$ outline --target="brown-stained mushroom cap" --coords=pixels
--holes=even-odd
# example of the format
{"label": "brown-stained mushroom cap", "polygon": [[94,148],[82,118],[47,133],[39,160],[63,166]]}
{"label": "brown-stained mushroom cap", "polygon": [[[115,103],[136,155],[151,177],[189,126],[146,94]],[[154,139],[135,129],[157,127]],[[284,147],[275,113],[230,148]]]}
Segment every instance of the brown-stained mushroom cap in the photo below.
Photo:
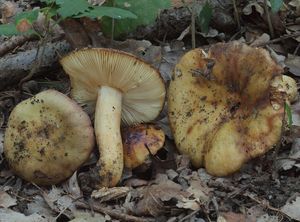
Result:
{"label": "brown-stained mushroom cap", "polygon": [[175,142],[180,152],[188,155],[195,167],[205,166],[209,173],[219,176],[227,175],[240,169],[243,163],[248,160],[264,153],[270,149],[279,141],[284,117],[284,97],[278,88],[272,86],[272,82],[276,76],[281,76],[282,70],[271,58],[266,50],[259,48],[253,48],[237,42],[215,44],[210,49],[207,56],[201,49],[196,49],[186,53],[175,67],[173,78],[170,84],[168,100],[170,125],[175,138]]}
{"label": "brown-stained mushroom cap", "polygon": [[61,59],[61,63],[66,73],[70,76],[72,88],[71,95],[78,102],[86,105],[88,112],[95,112],[95,119],[94,128],[100,155],[99,161],[96,163],[99,168],[99,187],[114,187],[119,181],[123,171],[123,151],[121,134],[120,129],[121,121],[128,125],[150,121],[156,118],[163,108],[165,97],[165,88],[163,80],[158,71],[150,65],[142,61],[133,55],[120,51],[109,49],[94,48],[92,49],[83,49],[74,52]]}
{"label": "brown-stained mushroom cap", "polygon": [[55,90],[46,90],[29,99],[23,101],[16,106],[11,113],[9,118],[4,141],[4,154],[10,166],[16,174],[28,181],[41,185],[49,185],[56,184],[66,179],[74,173],[88,158],[94,146],[94,134],[91,122],[88,116],[75,101],[73,101],[65,95]]}
{"label": "brown-stained mushroom cap", "polygon": [[126,167],[132,169],[137,167],[146,162],[147,159],[152,155],[154,155],[162,148],[165,141],[165,135],[163,131],[155,125],[147,124],[139,124],[139,125],[127,127],[122,128],[123,149],[124,151],[124,163]]}

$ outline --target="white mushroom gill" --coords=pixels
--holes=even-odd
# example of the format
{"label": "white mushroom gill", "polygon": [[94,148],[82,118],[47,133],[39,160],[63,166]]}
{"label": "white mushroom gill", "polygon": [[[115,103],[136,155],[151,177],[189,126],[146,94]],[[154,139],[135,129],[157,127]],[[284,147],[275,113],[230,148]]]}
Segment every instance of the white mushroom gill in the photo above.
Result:
{"label": "white mushroom gill", "polygon": [[72,53],[62,59],[61,63],[66,73],[70,76],[72,88],[72,97],[77,101],[87,106],[87,111],[91,113],[95,113],[95,132],[99,149],[100,157],[98,162],[100,179],[100,187],[104,186],[109,187],[115,186],[121,178],[123,167],[123,150],[120,129],[121,122],[127,125],[150,121],[156,118],[160,112],[163,106],[165,97],[165,88],[164,83],[158,71],[150,65],[127,53],[111,49],[83,49]]}

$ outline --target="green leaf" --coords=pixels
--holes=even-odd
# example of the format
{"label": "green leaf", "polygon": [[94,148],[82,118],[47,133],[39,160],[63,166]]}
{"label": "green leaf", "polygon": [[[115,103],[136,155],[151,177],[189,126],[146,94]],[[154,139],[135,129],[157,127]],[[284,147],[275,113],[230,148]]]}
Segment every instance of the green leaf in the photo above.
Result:
{"label": "green leaf", "polygon": [[56,0],[40,0],[38,1],[48,4],[46,5],[50,5],[56,2],[54,1]]}
{"label": "green leaf", "polygon": [[0,36],[6,36],[23,35],[27,35],[36,34],[36,32],[32,29],[28,30],[27,32],[23,32],[23,33],[18,31],[16,27],[16,25],[12,24],[2,24],[4,25],[0,25]]}
{"label": "green leaf", "polygon": [[[108,1],[108,5],[128,10],[137,16],[137,19],[130,19],[114,20],[114,37],[119,37],[123,34],[127,34],[135,30],[139,26],[144,25],[148,25],[154,23],[156,19],[159,14],[159,10],[171,7],[170,0],[150,0],[152,1],[146,0],[112,0]],[[110,36],[112,31],[112,19],[105,17],[101,20],[102,30],[106,36]]]}
{"label": "green leaf", "polygon": [[56,7],[45,7],[41,9],[41,12],[45,15],[47,15],[48,19],[53,17],[53,16],[57,15],[57,12],[58,8]]}
{"label": "green leaf", "polygon": [[14,18],[15,18],[15,24],[18,24],[20,20],[26,19],[31,25],[35,20],[36,22],[37,16],[38,18],[39,11],[37,8],[36,10],[28,11],[17,14]]}
{"label": "green leaf", "polygon": [[89,11],[84,12],[78,16],[76,17],[81,17],[86,16],[92,18],[97,18],[105,16],[107,16],[111,18],[118,19],[130,18],[135,19],[138,17],[130,11],[118,8],[105,6],[95,6]]}
{"label": "green leaf", "polygon": [[279,11],[283,4],[283,0],[270,0],[271,5],[271,9],[273,13],[275,13]]}
{"label": "green leaf", "polygon": [[58,10],[58,12],[61,16],[63,18],[71,17],[72,16],[77,15],[86,11],[91,5],[85,0],[75,0],[77,1],[71,0],[56,0],[56,2],[60,7]]}
{"label": "green leaf", "polygon": [[20,33],[17,30],[15,25],[13,24],[2,24],[4,25],[0,25],[0,36],[10,36],[17,35]]}
{"label": "green leaf", "polygon": [[290,128],[293,122],[292,119],[292,115],[291,108],[286,102],[284,105],[285,113],[287,114],[288,120],[288,125]]}
{"label": "green leaf", "polygon": [[201,30],[201,32],[208,33],[209,29],[209,24],[211,20],[212,16],[213,9],[212,9],[211,5],[207,2],[206,2],[203,7],[198,16],[197,21],[200,26]]}

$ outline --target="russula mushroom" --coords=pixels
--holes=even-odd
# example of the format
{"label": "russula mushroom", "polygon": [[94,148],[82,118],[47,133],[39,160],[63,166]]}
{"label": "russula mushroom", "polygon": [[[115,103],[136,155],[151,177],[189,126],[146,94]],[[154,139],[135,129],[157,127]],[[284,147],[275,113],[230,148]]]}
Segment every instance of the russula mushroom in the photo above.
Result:
{"label": "russula mushroom", "polygon": [[171,129],[174,135],[176,146],[180,152],[189,156],[194,166],[199,167],[204,166],[211,175],[224,176],[232,173],[240,169],[243,163],[250,159],[263,154],[269,150],[279,141],[284,117],[284,102],[286,95],[277,87],[271,86],[276,77],[282,77],[282,68],[273,61],[267,51],[261,48],[252,48],[244,44],[236,42],[219,43],[212,46],[207,54],[200,49],[194,49],[185,54],[175,67],[168,94],[168,113]]}
{"label": "russula mushroom", "polygon": [[292,78],[288,76],[284,75],[276,77],[274,81],[272,81],[272,87],[274,87],[278,89],[278,90],[287,94],[286,101],[286,102],[291,103],[297,101],[298,97],[297,85],[296,81]]}
{"label": "russula mushroom", "polygon": [[55,90],[47,90],[37,94],[33,97],[23,101],[16,106],[11,113],[9,118],[4,140],[4,154],[10,166],[14,172],[25,180],[41,185],[51,185],[56,184],[70,177],[89,157],[95,144],[95,140],[92,125],[88,115],[82,109],[77,103],[65,95]]}
{"label": "russula mushroom", "polygon": [[116,185],[121,177],[123,169],[123,150],[120,129],[121,119],[124,124],[128,125],[150,121],[156,118],[162,109],[165,97],[165,86],[159,72],[151,66],[132,55],[127,53],[111,49],[92,48],[79,50],[71,53],[62,59],[61,63],[66,73],[70,76],[72,88],[71,94],[73,98],[81,104],[85,104],[90,113],[95,108],[95,120],[94,125],[96,137],[99,149],[100,157],[98,162],[100,181],[99,187],[112,187]]}
{"label": "russula mushroom", "polygon": [[153,155],[154,155],[163,147],[165,139],[165,135],[163,131],[155,125],[145,124],[139,124],[139,125],[127,127],[122,128],[121,132],[122,132],[123,147],[124,153],[124,164],[126,168],[132,169],[137,167],[143,164]]}

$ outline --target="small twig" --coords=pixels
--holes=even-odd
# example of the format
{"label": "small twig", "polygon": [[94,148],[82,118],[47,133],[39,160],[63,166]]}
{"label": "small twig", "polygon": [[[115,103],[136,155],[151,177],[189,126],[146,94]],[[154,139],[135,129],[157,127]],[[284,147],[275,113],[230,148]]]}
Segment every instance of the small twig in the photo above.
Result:
{"label": "small twig", "polygon": [[[19,89],[22,90],[22,87],[25,82],[29,80],[30,80],[40,67],[42,63],[42,59],[46,46],[45,47],[46,42],[45,38],[43,38],[40,43],[38,47],[36,56],[35,61],[32,65],[32,67],[30,71],[24,78],[20,80],[19,85]],[[41,54],[40,51],[41,47],[42,49]]]}
{"label": "small twig", "polygon": [[[30,80],[40,67],[42,63],[43,57],[45,51],[46,45],[50,31],[50,22],[48,19],[47,24],[47,28],[45,32],[45,36],[40,40],[39,45],[37,51],[36,57],[36,61],[33,65],[30,71],[19,83],[19,89],[22,90],[23,83],[24,83],[29,80]],[[40,51],[40,49],[42,49],[41,53],[39,53]],[[46,16],[47,18],[47,13]]]}
{"label": "small twig", "polygon": [[300,162],[300,159],[299,158],[285,157],[279,157],[281,158],[277,158],[276,161],[283,160],[290,160],[298,162]]}
{"label": "small twig", "polygon": [[269,1],[265,0],[264,1],[264,8],[266,15],[268,25],[271,37],[274,38],[275,34],[274,36],[274,30],[270,14],[267,2]]}
{"label": "small twig", "polygon": [[239,15],[236,3],[236,0],[232,0],[234,11],[234,16],[236,20],[238,28],[239,31],[241,28]]}
{"label": "small twig", "polygon": [[23,45],[26,42],[30,40],[36,39],[36,36],[32,35],[31,36],[27,36],[23,35],[25,36],[17,36],[13,37],[6,41],[2,44],[0,46],[0,56],[6,55],[5,54],[19,46]]}
{"label": "small twig", "polygon": [[72,201],[69,205],[63,208],[55,218],[54,221],[57,221],[60,216],[71,206],[77,201],[83,198],[83,196],[79,196],[81,197],[78,197],[73,200]]}
{"label": "small twig", "polygon": [[195,17],[196,11],[195,13],[196,7],[196,0],[193,0],[192,10],[191,23],[191,32],[192,48],[194,49],[196,47],[195,32]]}
{"label": "small twig", "polygon": [[243,195],[249,198],[253,201],[257,203],[263,207],[270,210],[277,212],[283,215],[284,215],[289,218],[289,215],[288,215],[279,209],[271,206],[270,205],[267,201],[256,199],[258,198],[253,197],[253,196],[246,193]]}
{"label": "small twig", "polygon": [[[103,214],[106,214],[116,219],[118,219],[122,221],[135,222],[153,222],[156,220],[142,218],[126,214],[117,212],[117,211],[109,209],[105,207],[103,207],[97,204],[98,205],[93,204],[93,207],[95,211]],[[81,202],[79,202],[75,204],[77,207],[85,209],[90,209],[90,207],[87,203]]]}
{"label": "small twig", "polygon": [[299,43],[293,53],[293,55],[296,55],[300,47],[300,43]]}
{"label": "small twig", "polygon": [[300,32],[296,32],[294,33],[281,36],[278,38],[273,39],[263,43],[255,45],[258,47],[264,46],[270,44],[276,43],[286,39],[300,36]]}
{"label": "small twig", "polygon": [[189,219],[200,211],[200,209],[193,211],[189,214],[178,221],[179,222],[183,222]]}

